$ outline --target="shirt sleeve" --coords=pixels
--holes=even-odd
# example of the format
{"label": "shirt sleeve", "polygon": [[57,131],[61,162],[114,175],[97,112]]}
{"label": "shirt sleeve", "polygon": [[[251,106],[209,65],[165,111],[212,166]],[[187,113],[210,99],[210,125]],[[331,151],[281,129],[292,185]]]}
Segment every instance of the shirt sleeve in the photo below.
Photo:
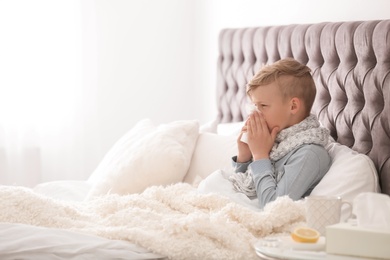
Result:
{"label": "shirt sleeve", "polygon": [[[252,162],[249,166],[250,171],[252,172],[257,195],[261,209],[269,202],[274,200],[279,196],[287,195],[294,200],[298,200],[302,198],[307,191],[311,189],[313,185],[317,184],[326,172],[322,168],[321,158],[324,154],[312,149],[298,149],[288,158],[283,167],[280,168],[281,172],[275,172],[273,165],[269,159],[263,159]],[[326,150],[321,147],[322,151],[326,153]]]}
{"label": "shirt sleeve", "polygon": [[248,161],[249,162],[241,163],[237,162],[237,156],[233,156],[235,157],[232,157],[232,165],[234,169],[234,170],[236,173],[239,172],[246,172],[248,168],[248,167],[252,162],[252,160]]}

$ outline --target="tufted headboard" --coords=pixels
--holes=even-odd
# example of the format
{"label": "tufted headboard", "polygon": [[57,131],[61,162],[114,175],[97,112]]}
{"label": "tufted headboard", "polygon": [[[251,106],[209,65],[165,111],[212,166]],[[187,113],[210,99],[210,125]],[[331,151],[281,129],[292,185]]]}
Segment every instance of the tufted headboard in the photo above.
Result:
{"label": "tufted headboard", "polygon": [[247,116],[246,107],[248,100],[246,94],[246,84],[262,65],[272,63],[282,58],[291,57],[310,67],[317,87],[317,95],[312,111],[329,130],[335,140],[361,153],[367,154],[373,161],[377,169],[383,194],[390,194],[390,35],[390,19],[379,21],[329,22],[314,24],[305,24],[251,28],[225,29],[221,31],[219,38],[219,51],[217,85],[218,122],[222,123],[242,121]]}

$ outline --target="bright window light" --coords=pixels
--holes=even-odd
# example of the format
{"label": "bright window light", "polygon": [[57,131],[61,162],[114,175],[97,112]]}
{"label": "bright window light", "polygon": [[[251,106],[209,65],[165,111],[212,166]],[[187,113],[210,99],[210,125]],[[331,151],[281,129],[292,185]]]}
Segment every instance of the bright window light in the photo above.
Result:
{"label": "bright window light", "polygon": [[0,125],[15,128],[26,126],[32,126],[36,129],[48,130],[53,127],[65,126],[75,112],[75,103],[79,101],[79,95],[81,84],[81,21],[79,1],[73,0],[54,1],[50,0],[1,0],[0,6]]}

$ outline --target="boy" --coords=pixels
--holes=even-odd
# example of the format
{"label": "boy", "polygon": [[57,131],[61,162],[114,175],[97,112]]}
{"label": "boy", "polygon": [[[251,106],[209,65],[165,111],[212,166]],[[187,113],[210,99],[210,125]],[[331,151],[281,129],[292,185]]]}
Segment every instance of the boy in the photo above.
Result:
{"label": "boy", "polygon": [[[238,150],[238,155],[232,158],[236,173],[229,177],[235,189],[244,193],[249,197],[258,197],[261,209],[269,202],[274,200],[279,196],[287,195],[294,200],[298,200],[308,195],[329,169],[332,160],[324,147],[328,143],[329,131],[321,126],[316,117],[310,113],[316,94],[316,88],[308,67],[292,59],[284,59],[263,68],[252,78],[247,87],[247,93],[256,109],[249,116],[237,140]],[[247,136],[247,142],[242,142],[241,138],[244,132]]]}

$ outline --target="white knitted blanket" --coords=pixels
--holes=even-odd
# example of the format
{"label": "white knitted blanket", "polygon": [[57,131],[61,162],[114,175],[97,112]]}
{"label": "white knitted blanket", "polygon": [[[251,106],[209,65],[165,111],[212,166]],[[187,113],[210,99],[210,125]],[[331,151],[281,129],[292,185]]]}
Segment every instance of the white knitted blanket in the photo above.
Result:
{"label": "white knitted blanket", "polygon": [[180,183],[166,187],[150,187],[142,193],[124,196],[114,195],[107,195],[90,201],[80,202],[65,202],[52,199],[35,193],[27,188],[11,186],[0,186],[0,222],[20,223],[38,226],[68,229],[113,239],[127,240],[171,259],[258,259],[254,250],[253,245],[258,238],[273,234],[280,234],[290,232],[292,228],[304,221],[304,212],[302,203],[293,201],[287,197],[281,197],[267,205],[263,211],[257,212],[235,203],[220,195],[214,194],[201,194],[189,184]]}

